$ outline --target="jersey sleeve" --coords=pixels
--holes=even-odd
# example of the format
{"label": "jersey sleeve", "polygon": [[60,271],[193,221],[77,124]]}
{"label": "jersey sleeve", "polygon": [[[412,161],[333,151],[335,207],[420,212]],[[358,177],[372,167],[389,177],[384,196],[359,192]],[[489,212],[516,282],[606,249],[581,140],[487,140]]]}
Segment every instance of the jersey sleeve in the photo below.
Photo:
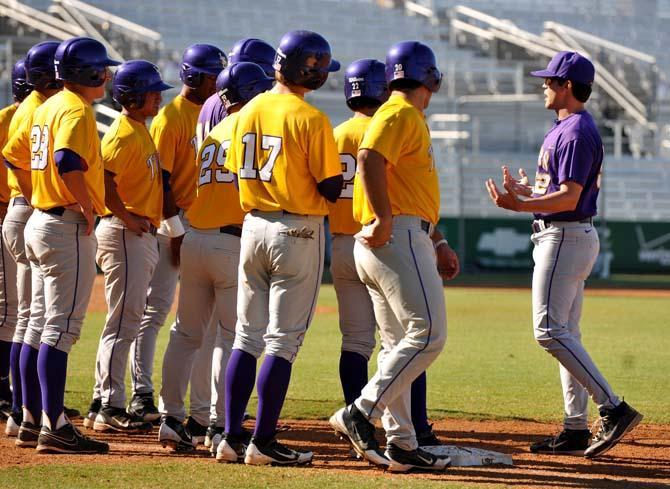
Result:
{"label": "jersey sleeve", "polygon": [[123,175],[130,162],[137,157],[134,145],[124,138],[118,137],[118,129],[112,134],[106,135],[102,143],[102,157],[104,170],[113,173],[116,181]]}
{"label": "jersey sleeve", "polygon": [[161,168],[169,173],[173,173],[175,162],[175,149],[177,146],[177,136],[175,128],[175,124],[168,124],[168,119],[163,115],[159,115],[152,121],[150,133],[160,157]]}
{"label": "jersey sleeve", "polygon": [[557,170],[558,180],[559,184],[569,181],[573,181],[583,186],[585,185],[592,168],[594,157],[593,149],[589,143],[580,138],[577,138],[561,145],[556,151]]}
{"label": "jersey sleeve", "polygon": [[77,110],[64,115],[59,124],[58,129],[54,135],[53,150],[54,153],[60,150],[67,149],[77,154],[85,161],[87,165],[92,162],[87,161],[91,146],[87,138],[90,134],[89,129],[90,125],[85,112]]}
{"label": "jersey sleeve", "polygon": [[318,183],[328,178],[342,174],[342,166],[339,157],[337,146],[334,139],[332,127],[326,116],[322,116],[321,122],[318,126],[318,130],[314,131],[309,146],[308,163],[310,172]]}
{"label": "jersey sleeve", "polygon": [[403,112],[396,111],[390,112],[385,111],[375,115],[370,123],[359,148],[373,150],[382,155],[391,165],[395,165],[399,160],[404,140],[413,133],[412,129],[407,117],[403,117]]}
{"label": "jersey sleeve", "polygon": [[16,132],[10,136],[8,141],[2,151],[3,157],[13,166],[19,169],[31,171],[31,155],[30,140],[32,119],[28,116],[21,124]]}

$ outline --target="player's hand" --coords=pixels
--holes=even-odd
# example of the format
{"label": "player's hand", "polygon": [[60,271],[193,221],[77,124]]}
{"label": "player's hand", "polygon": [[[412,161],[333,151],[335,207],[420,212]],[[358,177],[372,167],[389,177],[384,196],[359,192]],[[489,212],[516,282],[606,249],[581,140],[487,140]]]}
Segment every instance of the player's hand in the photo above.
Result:
{"label": "player's hand", "polygon": [[509,210],[518,211],[520,206],[520,202],[512,187],[506,188],[507,192],[501,192],[497,187],[493,179],[486,179],[485,185],[491,199],[495,204],[497,206]]}
{"label": "player's hand", "polygon": [[450,280],[456,277],[460,271],[460,266],[458,256],[454,250],[445,242],[444,242],[435,249],[436,254],[437,268],[441,277],[446,280]]}
{"label": "player's hand", "polygon": [[514,179],[511,175],[507,166],[502,166],[503,179],[503,183],[506,188],[509,185],[513,187],[515,193],[529,198],[532,194],[532,188],[529,184],[529,178],[524,169],[520,167],[518,171],[519,175],[519,179]]}
{"label": "player's hand", "polygon": [[87,224],[85,235],[91,235],[94,229],[95,223],[95,217],[92,208],[86,209],[80,206],[81,212],[86,220]]}
{"label": "player's hand", "polygon": [[128,218],[125,222],[127,229],[139,236],[142,236],[142,234],[150,230],[150,224],[148,220],[144,218],[130,214]]}
{"label": "player's hand", "polygon": [[363,228],[355,237],[361,241],[367,246],[371,248],[377,248],[386,245],[391,240],[392,234],[392,217],[382,219],[377,219],[371,224]]}
{"label": "player's hand", "polygon": [[176,237],[170,238],[170,246],[171,252],[172,262],[175,267],[179,267],[180,263],[180,253],[181,245],[183,241],[185,235],[181,235]]}

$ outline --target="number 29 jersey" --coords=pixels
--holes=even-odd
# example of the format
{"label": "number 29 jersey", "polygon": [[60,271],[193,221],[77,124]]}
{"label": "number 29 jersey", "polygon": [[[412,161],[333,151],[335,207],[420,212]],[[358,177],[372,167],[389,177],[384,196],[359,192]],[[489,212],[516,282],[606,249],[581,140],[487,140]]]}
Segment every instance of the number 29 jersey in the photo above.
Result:
{"label": "number 29 jersey", "polygon": [[226,168],[238,175],[241,207],[245,210],[277,211],[282,210],[297,214],[326,215],[328,211],[325,198],[320,195],[316,183],[341,174],[341,167],[331,125],[326,115],[295,94],[279,94],[267,92],[257,96],[240,111],[232,142],[226,160]]}
{"label": "number 29 jersey", "polygon": [[342,234],[355,235],[361,228],[361,224],[356,221],[353,216],[353,192],[357,161],[357,153],[371,119],[366,116],[355,116],[335,127],[334,135],[342,167],[343,179],[343,187],[342,192],[336,203],[328,202],[330,231],[336,234]]}
{"label": "number 29 jersey", "polygon": [[23,122],[21,127],[8,143],[3,152],[6,159],[21,169],[31,171],[31,177],[33,190],[31,203],[34,208],[45,210],[61,206],[76,205],[77,201],[64,184],[54,160],[54,153],[60,150],[69,149],[80,156],[84,163],[83,168],[84,180],[96,214],[103,215],[105,210],[104,193],[104,176],[99,139],[93,109],[82,97],[74,92],[64,89],[44,102]]}

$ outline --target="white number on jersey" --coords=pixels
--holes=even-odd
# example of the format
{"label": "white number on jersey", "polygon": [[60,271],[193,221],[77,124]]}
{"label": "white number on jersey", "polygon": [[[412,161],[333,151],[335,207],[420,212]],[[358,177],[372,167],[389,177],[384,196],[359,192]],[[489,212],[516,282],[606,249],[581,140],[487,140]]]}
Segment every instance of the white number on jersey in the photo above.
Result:
{"label": "white number on jersey", "polygon": [[256,145],[257,137],[256,133],[247,133],[242,137],[242,141],[244,148],[244,158],[242,166],[239,173],[240,178],[245,179],[259,179],[264,182],[271,182],[272,174],[277,158],[281,152],[282,144],[282,138],[268,135],[263,135],[261,141],[261,150],[270,152],[266,161],[261,165],[257,164],[256,157]]}
{"label": "white number on jersey", "polygon": [[356,172],[356,166],[357,162],[356,159],[352,154],[344,153],[339,155],[342,166],[343,186],[342,191],[339,198],[349,199],[353,199],[353,189],[354,179]]}
{"label": "white number on jersey", "polygon": [[[198,181],[198,186],[206,185],[212,182],[212,172],[214,174],[214,178],[217,183],[232,183],[234,180],[234,175],[224,168],[227,151],[229,149],[231,141],[227,139],[219,145],[212,143],[202,149],[201,156],[200,174]],[[213,172],[212,165],[213,160],[216,164],[216,168]]]}
{"label": "white number on jersey", "polygon": [[43,170],[47,167],[49,144],[49,131],[46,125],[42,128],[36,125],[32,127],[31,134],[31,140],[32,144],[31,149],[31,170]]}

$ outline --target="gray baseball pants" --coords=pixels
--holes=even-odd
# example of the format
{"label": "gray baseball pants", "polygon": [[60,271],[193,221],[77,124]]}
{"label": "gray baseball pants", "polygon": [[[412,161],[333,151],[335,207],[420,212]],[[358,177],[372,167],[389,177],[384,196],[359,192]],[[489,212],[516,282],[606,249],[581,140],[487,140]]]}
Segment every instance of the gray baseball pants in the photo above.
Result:
{"label": "gray baseball pants", "polygon": [[558,360],[564,397],[565,413],[564,424],[567,429],[588,429],[587,408],[589,394],[599,408],[613,408],[620,402],[582,344],[579,324],[583,301],[584,283],[591,271],[599,252],[599,241],[597,230],[589,223],[553,222],[551,226],[530,236],[534,245],[533,258],[535,262],[532,287],[534,336],[538,343],[548,352]]}
{"label": "gray baseball pants", "polygon": [[[190,228],[185,237],[181,249],[181,283],[176,321],[170,331],[170,337],[162,368],[163,381],[160,396],[159,410],[162,414],[182,420],[186,417],[184,401],[190,377],[192,383],[195,376],[212,382],[212,421],[223,427],[225,370],[231,351],[235,332],[237,289],[237,274],[240,250],[240,238],[216,229],[205,230]],[[207,336],[215,317],[220,326],[216,344],[216,364],[213,368],[214,374],[211,378],[203,371],[196,370],[195,357],[201,352],[206,341],[211,341],[211,333]],[[210,365],[213,358],[210,352]]]}
{"label": "gray baseball pants", "polygon": [[96,361],[96,385],[94,389],[94,397],[102,400],[103,405],[120,408],[126,408],[125,377],[130,348],[138,333],[146,301],[146,292],[158,259],[158,248],[155,236],[149,233],[144,233],[140,236],[128,230],[122,220],[113,216],[101,219],[96,231],[98,246],[96,257],[97,264],[103,272],[105,280],[105,296],[108,308],[105,325],[101,334]]}
{"label": "gray baseball pants", "polygon": [[382,348],[377,370],[354,403],[369,418],[381,418],[388,441],[404,449],[411,450],[418,446],[411,418],[411,384],[438,356],[444,347],[447,336],[447,323],[443,284],[437,271],[433,244],[429,236],[429,229],[424,229],[420,218],[412,216],[393,216],[393,236],[389,243],[379,248],[369,248],[359,241],[355,244],[354,253],[358,274],[367,287],[374,306],[375,316],[380,329]]}
{"label": "gray baseball pants", "polygon": [[[86,221],[83,215],[77,212],[66,210],[61,217],[38,210],[35,210],[27,223],[25,231],[26,245],[26,254],[31,262],[33,273],[33,302],[39,294],[39,283],[36,291],[36,278],[43,283],[44,301],[44,324],[40,339],[35,343],[31,308],[31,319],[25,342],[38,349],[40,342],[67,353],[79,338],[91,294],[96,273],[95,256],[97,244],[95,234],[85,235]],[[42,307],[37,300],[36,309]]]}

